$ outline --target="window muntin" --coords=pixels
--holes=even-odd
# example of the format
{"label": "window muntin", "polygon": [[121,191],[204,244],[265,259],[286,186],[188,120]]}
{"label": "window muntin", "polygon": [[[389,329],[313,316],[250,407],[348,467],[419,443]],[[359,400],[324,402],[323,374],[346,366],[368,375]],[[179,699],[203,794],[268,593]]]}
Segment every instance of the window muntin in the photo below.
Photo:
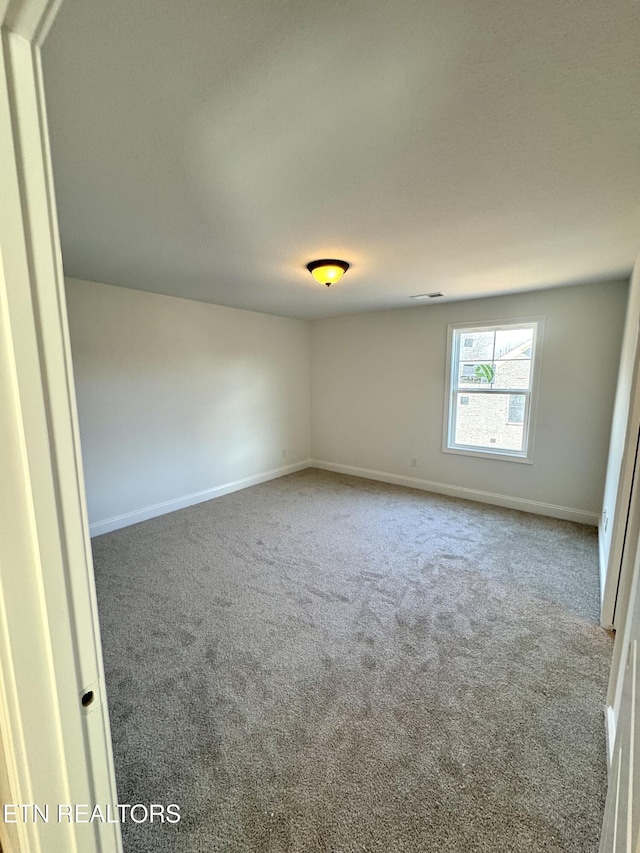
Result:
{"label": "window muntin", "polygon": [[450,377],[445,450],[511,458],[521,461],[528,461],[531,447],[530,433],[535,357],[539,320],[483,326],[450,326]]}

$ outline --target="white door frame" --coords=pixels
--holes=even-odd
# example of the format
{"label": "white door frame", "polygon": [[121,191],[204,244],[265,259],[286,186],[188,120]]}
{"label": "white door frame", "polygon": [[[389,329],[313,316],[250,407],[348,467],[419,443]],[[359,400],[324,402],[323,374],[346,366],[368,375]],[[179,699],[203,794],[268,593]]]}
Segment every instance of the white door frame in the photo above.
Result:
{"label": "white door frame", "polygon": [[10,823],[0,818],[0,842],[5,853],[115,853],[122,850],[119,823],[57,823],[57,804],[115,804],[117,800],[85,502],[59,240],[44,102],[40,48],[59,7],[59,0],[0,0],[0,377],[0,782],[0,799],[7,804],[34,804],[51,809],[48,823],[9,809]]}
{"label": "white door frame", "polygon": [[640,615],[639,611],[631,612],[637,578],[640,555],[639,529],[640,525],[640,443],[636,435],[636,440],[629,443],[633,446],[634,453],[631,466],[636,472],[631,479],[628,505],[624,513],[627,528],[626,532],[621,569],[618,573],[616,611],[615,616],[616,634],[609,680],[606,713],[607,739],[607,754],[609,765],[611,765],[621,704],[624,679],[627,663],[628,636],[632,626],[631,622],[632,618],[638,619]]}
{"label": "white door frame", "polygon": [[[636,323],[633,353],[633,372],[618,486],[615,503],[610,521],[612,528],[608,559],[602,592],[601,613],[601,625],[606,628],[620,629],[622,620],[624,620],[630,587],[634,560],[640,534],[638,519],[630,513],[630,508],[636,460],[636,453],[640,428],[640,329]],[[640,479],[640,472],[636,473]]]}

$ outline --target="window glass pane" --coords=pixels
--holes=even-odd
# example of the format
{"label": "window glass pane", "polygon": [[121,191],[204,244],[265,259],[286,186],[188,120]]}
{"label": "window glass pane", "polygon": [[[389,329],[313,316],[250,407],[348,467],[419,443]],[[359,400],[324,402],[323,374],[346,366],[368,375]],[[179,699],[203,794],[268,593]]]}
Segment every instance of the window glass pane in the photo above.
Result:
{"label": "window glass pane", "polygon": [[494,362],[495,374],[492,387],[502,389],[529,389],[530,384],[531,366],[531,360],[514,360],[498,361]]}
{"label": "window glass pane", "polygon": [[456,417],[454,443],[458,445],[464,445],[491,450],[501,450],[522,451],[524,438],[524,422],[510,422],[510,400],[512,396],[521,397],[525,395],[489,394],[476,393],[477,394],[455,394]]}
{"label": "window glass pane", "polygon": [[496,331],[495,352],[495,359],[531,359],[533,340],[533,328],[521,328],[519,329],[507,329]]}
{"label": "window glass pane", "polygon": [[459,339],[459,358],[460,362],[467,361],[472,361],[493,360],[493,351],[495,335],[495,331],[470,331],[468,332],[463,329],[458,331]]}
{"label": "window glass pane", "polygon": [[531,376],[531,360],[516,360],[511,360],[491,362],[469,362],[465,361],[459,363],[458,372],[458,388],[487,387],[501,389],[529,389]]}
{"label": "window glass pane", "polygon": [[468,388],[482,386],[489,387],[495,376],[495,365],[490,361],[460,361],[458,371],[458,387],[463,388]]}
{"label": "window glass pane", "polygon": [[510,423],[524,424],[525,404],[526,399],[524,395],[510,395],[509,402],[508,419]]}

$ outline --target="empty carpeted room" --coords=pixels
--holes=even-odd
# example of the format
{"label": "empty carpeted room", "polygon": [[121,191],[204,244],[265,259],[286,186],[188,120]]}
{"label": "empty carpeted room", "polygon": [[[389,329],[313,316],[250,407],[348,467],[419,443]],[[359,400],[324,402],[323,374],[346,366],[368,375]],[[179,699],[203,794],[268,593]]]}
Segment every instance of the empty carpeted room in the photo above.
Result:
{"label": "empty carpeted room", "polygon": [[0,88],[0,260],[0,443],[4,446],[0,496],[0,849],[6,853],[427,853],[612,853],[636,849],[640,835],[640,804],[634,784],[640,628],[640,262],[640,195],[638,10],[626,1],[519,4],[498,0],[363,2],[143,0],[15,0],[0,11],[4,76]]}
{"label": "empty carpeted room", "polygon": [[[123,822],[124,850],[324,851],[345,850],[597,850],[606,792],[604,707],[613,640],[599,625],[597,507],[602,493],[628,283],[622,281],[305,322],[67,279],[67,299],[119,803],[178,803],[182,817],[177,825]],[[442,425],[449,323],[544,315],[534,461],[530,464],[442,453]]]}

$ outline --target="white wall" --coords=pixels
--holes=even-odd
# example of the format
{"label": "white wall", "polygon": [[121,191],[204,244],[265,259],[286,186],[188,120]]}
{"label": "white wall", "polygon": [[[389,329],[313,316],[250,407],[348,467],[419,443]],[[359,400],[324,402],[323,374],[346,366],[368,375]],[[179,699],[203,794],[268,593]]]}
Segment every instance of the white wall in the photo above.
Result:
{"label": "white wall", "polygon": [[[333,470],[386,473],[393,482],[412,482],[417,486],[597,524],[602,502],[611,417],[628,286],[627,282],[609,282],[455,303],[430,304],[419,307],[321,320],[312,322],[312,457]],[[445,403],[445,360],[448,323],[471,321],[491,321],[534,315],[545,315],[540,388],[533,465],[442,453],[443,410]],[[409,467],[412,456],[418,458],[418,468]]]}
{"label": "white wall", "polygon": [[199,500],[219,494],[238,481],[255,482],[258,475],[308,460],[310,436],[309,323],[89,282],[67,280],[67,298],[89,516],[92,532],[99,533],[190,504],[200,492]]}
{"label": "white wall", "polygon": [[[625,282],[601,283],[488,299],[417,306],[401,310],[340,317],[308,323],[99,284],[67,280],[67,296],[91,532],[103,532],[257,481],[270,472],[285,473],[288,465],[303,467],[310,456],[329,467],[556,515],[596,523],[601,509],[615,385],[628,286]],[[546,317],[541,366],[542,372],[533,465],[444,454],[442,444],[447,323],[498,320],[541,314]],[[418,468],[410,467],[411,457],[418,458]]]}

